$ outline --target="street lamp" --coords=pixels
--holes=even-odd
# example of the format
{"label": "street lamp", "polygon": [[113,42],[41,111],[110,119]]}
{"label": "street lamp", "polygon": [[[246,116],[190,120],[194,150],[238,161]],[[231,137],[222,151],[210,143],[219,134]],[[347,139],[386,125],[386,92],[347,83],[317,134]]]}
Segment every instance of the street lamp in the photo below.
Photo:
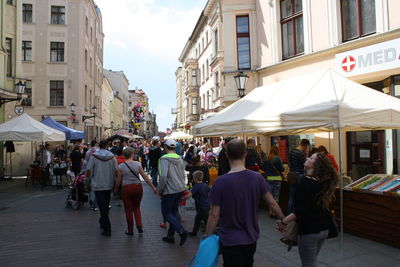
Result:
{"label": "street lamp", "polygon": [[4,98],[0,97],[0,108],[3,104],[14,101],[18,101],[22,99],[22,95],[24,94],[25,88],[25,83],[24,83],[20,81],[16,84],[15,85],[15,91],[17,95],[17,97],[15,98]]}
{"label": "street lamp", "polygon": [[97,107],[95,106],[94,105],[91,109],[91,114],[94,114],[90,116],[82,116],[82,121],[83,123],[86,119],[93,118],[94,120],[95,135],[95,139],[97,139],[97,133],[96,124],[96,120],[95,122],[97,111]]}
{"label": "street lamp", "polygon": [[239,92],[239,97],[242,98],[245,96],[245,91],[247,84],[249,76],[244,73],[240,71],[236,76],[234,76],[235,81],[237,88]]}
{"label": "street lamp", "polygon": [[69,105],[71,113],[75,113],[75,108],[76,106],[73,102]]}
{"label": "street lamp", "polygon": [[75,127],[76,119],[75,108],[76,106],[73,102],[69,105],[71,114],[70,118],[72,119],[72,124],[74,124],[74,129]]}

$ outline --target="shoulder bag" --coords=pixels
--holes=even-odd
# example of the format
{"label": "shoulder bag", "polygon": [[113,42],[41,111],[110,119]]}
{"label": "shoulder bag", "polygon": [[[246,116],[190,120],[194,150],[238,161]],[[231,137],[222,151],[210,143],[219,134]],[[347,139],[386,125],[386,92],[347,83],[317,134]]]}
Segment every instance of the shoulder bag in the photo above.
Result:
{"label": "shoulder bag", "polygon": [[135,173],[125,161],[124,163],[135,177],[140,181],[140,179],[136,173],[135,175]]}

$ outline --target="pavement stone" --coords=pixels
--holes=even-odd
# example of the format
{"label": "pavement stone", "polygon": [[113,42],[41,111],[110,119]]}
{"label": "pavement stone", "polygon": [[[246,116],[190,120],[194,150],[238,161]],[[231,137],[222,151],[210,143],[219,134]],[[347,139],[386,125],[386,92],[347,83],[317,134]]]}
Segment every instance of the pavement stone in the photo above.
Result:
{"label": "pavement stone", "polygon": [[[99,213],[89,210],[88,206],[76,211],[65,207],[64,202],[69,191],[48,187],[41,192],[40,188],[24,187],[24,179],[11,181],[0,181],[0,266],[128,266],[143,266],[147,267],[158,266],[166,267],[171,266],[185,266],[194,255],[198,247],[200,237],[189,238],[183,247],[178,246],[179,237],[176,235],[176,244],[172,245],[162,242],[161,238],[166,235],[166,230],[159,227],[162,218],[160,212],[160,200],[151,191],[148,186],[144,184],[144,195],[141,206],[144,229],[144,235],[139,235],[136,231],[133,237],[129,237],[124,234],[126,226],[123,208],[116,205],[118,201],[113,201],[110,215],[112,226],[112,236],[108,238],[100,235],[98,224]],[[344,266],[358,266],[362,267],[377,266],[397,266],[400,259],[400,249],[387,246],[376,242],[345,234],[343,247],[338,238],[326,241],[322,249],[318,260],[319,266],[339,267]],[[261,231],[255,256],[255,267],[262,266],[276,266],[291,267],[300,265],[300,260],[296,246],[289,252],[279,240],[280,236],[274,229],[275,220],[270,219],[265,211],[261,211],[259,222]],[[184,220],[184,225],[187,230],[192,229],[195,211],[181,207],[180,212]],[[187,207],[192,207],[194,202],[188,201]],[[221,256],[218,266],[222,266]]]}

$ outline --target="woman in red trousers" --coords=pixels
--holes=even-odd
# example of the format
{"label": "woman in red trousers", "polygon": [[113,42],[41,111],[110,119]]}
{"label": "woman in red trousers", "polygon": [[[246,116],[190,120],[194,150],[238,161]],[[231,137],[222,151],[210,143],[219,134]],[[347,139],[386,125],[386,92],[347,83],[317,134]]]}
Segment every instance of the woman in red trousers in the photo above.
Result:
{"label": "woman in red trousers", "polygon": [[128,235],[133,235],[133,228],[134,224],[133,219],[133,215],[134,215],[138,232],[143,233],[142,223],[141,218],[140,203],[142,198],[143,192],[141,181],[139,175],[143,177],[146,183],[151,187],[155,194],[157,194],[157,190],[154,186],[149,178],[144,171],[140,163],[133,160],[134,154],[133,148],[127,147],[123,152],[124,157],[126,158],[126,162],[119,164],[119,175],[118,175],[115,188],[117,188],[122,184],[122,196],[128,228],[125,233]]}

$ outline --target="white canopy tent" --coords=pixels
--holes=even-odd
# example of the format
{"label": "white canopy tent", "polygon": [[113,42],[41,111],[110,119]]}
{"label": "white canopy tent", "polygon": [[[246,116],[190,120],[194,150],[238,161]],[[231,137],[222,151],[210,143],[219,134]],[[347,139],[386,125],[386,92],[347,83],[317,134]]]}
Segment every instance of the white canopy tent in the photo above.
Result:
{"label": "white canopy tent", "polygon": [[39,141],[43,142],[54,141],[62,141],[66,140],[65,133],[49,127],[38,121],[26,114],[24,114],[16,118],[0,125],[0,141]]}
{"label": "white canopy tent", "polygon": [[[313,133],[338,130],[340,177],[340,217],[341,229],[343,229],[343,190],[342,144],[341,131],[348,131],[394,129],[400,129],[400,99],[382,93],[354,82],[340,75],[334,71],[329,69],[309,74],[300,76],[257,88],[235,103],[216,114],[212,117],[201,122],[194,127],[196,136],[217,136],[265,135],[294,135],[300,133]],[[343,244],[343,232],[341,232],[341,244]]]}
{"label": "white canopy tent", "polygon": [[193,136],[189,134],[183,132],[177,131],[178,132],[173,132],[169,135],[163,138],[166,139],[193,139]]}
{"label": "white canopy tent", "polygon": [[255,89],[246,96],[218,113],[194,126],[196,136],[232,136],[246,134],[272,134],[279,135],[328,131],[339,129],[347,131],[389,129],[400,128],[400,100],[354,82],[329,69],[314,73],[300,76],[261,87]]}

